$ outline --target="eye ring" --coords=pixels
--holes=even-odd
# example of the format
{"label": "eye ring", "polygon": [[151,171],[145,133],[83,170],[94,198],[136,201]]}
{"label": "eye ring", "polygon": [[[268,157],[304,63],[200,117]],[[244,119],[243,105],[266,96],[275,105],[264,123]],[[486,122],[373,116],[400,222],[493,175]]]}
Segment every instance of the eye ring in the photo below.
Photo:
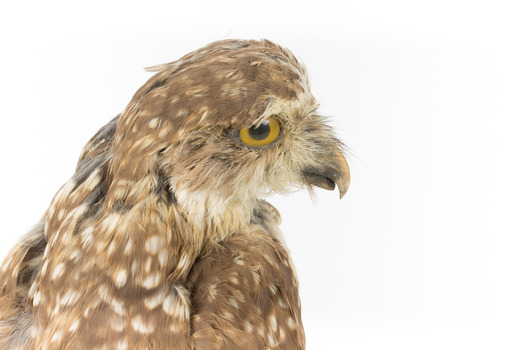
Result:
{"label": "eye ring", "polygon": [[274,117],[270,117],[257,126],[253,126],[249,128],[244,128],[239,131],[239,137],[242,142],[246,145],[252,147],[262,147],[266,146],[270,144],[276,140],[280,133],[280,126],[278,121]]}

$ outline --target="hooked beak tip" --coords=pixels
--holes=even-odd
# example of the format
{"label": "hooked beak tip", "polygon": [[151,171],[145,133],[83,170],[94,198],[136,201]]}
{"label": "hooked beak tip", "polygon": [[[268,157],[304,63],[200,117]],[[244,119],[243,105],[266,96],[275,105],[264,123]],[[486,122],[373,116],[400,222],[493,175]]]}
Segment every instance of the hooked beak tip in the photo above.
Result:
{"label": "hooked beak tip", "polygon": [[350,169],[342,152],[338,151],[334,156],[332,161],[327,167],[323,169],[311,168],[304,171],[303,174],[306,182],[314,186],[329,190],[334,190],[336,185],[339,189],[340,199],[344,197],[348,190],[350,182]]}
{"label": "hooked beak tip", "polygon": [[342,152],[338,152],[335,158],[336,163],[338,168],[338,178],[334,181],[337,185],[339,190],[340,195],[340,199],[342,199],[348,190],[351,178],[349,167],[347,162]]}

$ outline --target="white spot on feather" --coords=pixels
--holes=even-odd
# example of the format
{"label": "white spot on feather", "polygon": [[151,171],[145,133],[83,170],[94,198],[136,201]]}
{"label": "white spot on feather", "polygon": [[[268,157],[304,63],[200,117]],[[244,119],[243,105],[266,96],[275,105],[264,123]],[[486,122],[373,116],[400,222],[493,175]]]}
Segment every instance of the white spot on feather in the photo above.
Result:
{"label": "white spot on feather", "polygon": [[111,318],[111,328],[114,330],[119,332],[122,331],[125,325],[123,318],[118,316],[115,316]]}
{"label": "white spot on feather", "polygon": [[159,292],[152,296],[145,299],[144,302],[145,306],[149,309],[153,309],[159,305],[163,302],[166,296],[166,291],[164,290],[160,290]]}
{"label": "white spot on feather", "polygon": [[138,260],[133,260],[132,264],[131,265],[131,269],[132,275],[136,275],[138,273],[139,265],[140,265]]}
{"label": "white spot on feather", "polygon": [[128,242],[127,242],[123,252],[125,255],[129,255],[133,246],[133,242],[132,240],[128,240]]}
{"label": "white spot on feather", "polygon": [[167,265],[168,257],[168,252],[166,249],[162,249],[158,255],[158,257],[159,263],[161,267],[165,267]]}
{"label": "white spot on feather", "polygon": [[147,240],[145,245],[146,251],[152,254],[154,254],[158,252],[161,248],[164,242],[163,241],[160,236],[152,236]]}
{"label": "white spot on feather", "polygon": [[116,247],[115,241],[112,241],[109,245],[106,250],[108,252],[106,253],[110,255],[115,251]]}
{"label": "white spot on feather", "polygon": [[257,329],[257,332],[262,338],[265,334],[265,328],[264,330],[263,326],[259,326]]}
{"label": "white spot on feather", "polygon": [[39,290],[35,295],[33,299],[33,306],[35,307],[39,305],[41,298],[41,294]]}
{"label": "white spot on feather", "polygon": [[66,293],[60,300],[59,302],[62,306],[63,305],[71,304],[77,301],[79,295],[78,294],[78,293],[70,289]]}
{"label": "white spot on feather", "polygon": [[229,299],[229,304],[235,308],[239,308],[238,304],[236,300],[232,298]]}
{"label": "white spot on feather", "polygon": [[109,292],[108,288],[104,285],[100,285],[98,289],[98,293],[101,299],[106,302],[109,300]]}
{"label": "white spot on feather", "polygon": [[122,304],[117,301],[118,300],[113,299],[111,303],[113,310],[120,315],[124,315],[125,313],[125,311]]}
{"label": "white spot on feather", "polygon": [[287,308],[286,307],[286,304],[285,304],[283,299],[280,296],[278,299],[279,306],[283,309]]}
{"label": "white spot on feather", "polygon": [[79,321],[77,318],[71,325],[68,331],[71,332],[72,332],[76,331],[78,327],[80,322]]}
{"label": "white spot on feather", "polygon": [[127,350],[128,348],[128,340],[124,338],[125,339],[120,339],[117,344],[117,350]]}
{"label": "white spot on feather", "polygon": [[158,124],[158,118],[153,118],[149,121],[148,126],[151,128],[156,128]]}
{"label": "white spot on feather", "polygon": [[285,330],[281,327],[279,327],[279,340],[282,344],[286,339],[286,334]]}
{"label": "white spot on feather", "polygon": [[36,290],[37,286],[36,282],[37,281],[33,282],[28,293],[28,295],[30,298],[34,297],[34,294]]}
{"label": "white spot on feather", "polygon": [[64,263],[59,263],[55,268],[53,271],[51,278],[53,280],[61,276],[64,271],[64,267],[65,267]]}
{"label": "white spot on feather", "polygon": [[125,285],[126,281],[127,281],[128,273],[125,269],[118,270],[114,277],[114,281],[117,288],[119,288]]}
{"label": "white spot on feather", "polygon": [[58,302],[55,306],[55,307],[52,313],[53,316],[58,314],[58,313],[60,310],[60,305]]}
{"label": "white spot on feather", "polygon": [[131,324],[134,330],[139,331],[139,332],[143,334],[150,333],[154,331],[154,328],[152,324],[145,324],[141,317],[142,316],[137,315],[132,319]]}
{"label": "white spot on feather", "polygon": [[182,320],[187,320],[189,317],[189,307],[185,304],[183,299],[184,297],[180,291],[177,296],[171,294],[166,297],[163,303],[163,311],[168,314],[172,316],[178,316]]}
{"label": "white spot on feather", "polygon": [[70,254],[69,259],[72,260],[76,260],[76,259],[80,254],[80,250],[78,249],[76,249]]}
{"label": "white spot on feather", "polygon": [[81,234],[82,239],[82,243],[84,248],[89,247],[92,245],[94,236],[93,235],[94,227],[90,226],[91,227],[87,227]]}
{"label": "white spot on feather", "polygon": [[271,328],[273,332],[277,331],[277,322],[276,318],[274,314],[271,314],[269,318],[269,323]]}
{"label": "white spot on feather", "polygon": [[121,220],[121,215],[117,213],[112,213],[105,218],[102,223],[103,227],[103,229],[107,231],[108,232],[114,232],[117,226]]}
{"label": "white spot on feather", "polygon": [[43,264],[41,273],[44,274],[46,273],[49,261],[50,260],[45,260],[44,264]]}
{"label": "white spot on feather", "polygon": [[151,289],[156,287],[160,284],[161,278],[161,277],[160,273],[156,273],[155,275],[151,275],[144,279],[142,283],[142,286],[147,289]]}
{"label": "white spot on feather", "polygon": [[159,136],[159,138],[163,138],[168,133],[171,131],[171,127],[170,129],[167,125],[164,125],[160,130],[158,134]]}
{"label": "white spot on feather", "polygon": [[53,336],[51,340],[52,344],[54,342],[58,342],[62,339],[62,335],[63,335],[62,331],[57,331]]}
{"label": "white spot on feather", "polygon": [[200,122],[203,122],[206,118],[208,115],[208,110],[205,106],[201,111],[203,110],[203,112],[200,119]]}
{"label": "white spot on feather", "polygon": [[294,330],[296,328],[296,324],[295,320],[291,317],[289,317],[287,321],[287,324],[290,330]]}
{"label": "white spot on feather", "polygon": [[151,269],[152,261],[153,261],[151,256],[149,256],[146,261],[144,265],[144,270],[147,272],[145,273],[150,273]]}
{"label": "white spot on feather", "polygon": [[272,334],[268,334],[268,340],[271,346],[274,347],[276,344],[275,340]]}

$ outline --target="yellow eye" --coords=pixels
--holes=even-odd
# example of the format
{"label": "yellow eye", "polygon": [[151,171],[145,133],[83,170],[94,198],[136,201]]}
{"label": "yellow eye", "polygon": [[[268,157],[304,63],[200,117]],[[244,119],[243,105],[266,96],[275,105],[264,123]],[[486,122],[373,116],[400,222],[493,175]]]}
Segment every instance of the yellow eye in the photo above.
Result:
{"label": "yellow eye", "polygon": [[271,117],[264,121],[258,126],[253,126],[249,128],[244,128],[240,130],[239,135],[240,138],[243,143],[249,146],[256,147],[261,147],[266,146],[272,143],[279,136],[280,130],[280,126],[277,120]]}

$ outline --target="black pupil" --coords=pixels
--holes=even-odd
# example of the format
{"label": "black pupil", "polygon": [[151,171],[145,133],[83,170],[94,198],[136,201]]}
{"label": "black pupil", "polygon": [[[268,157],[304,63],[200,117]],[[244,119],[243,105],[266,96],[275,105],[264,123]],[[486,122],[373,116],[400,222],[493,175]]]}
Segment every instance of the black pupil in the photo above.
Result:
{"label": "black pupil", "polygon": [[269,136],[270,132],[270,125],[266,121],[262,123],[261,123],[259,127],[252,126],[249,130],[249,133],[252,138],[256,140],[263,140],[267,138]]}

